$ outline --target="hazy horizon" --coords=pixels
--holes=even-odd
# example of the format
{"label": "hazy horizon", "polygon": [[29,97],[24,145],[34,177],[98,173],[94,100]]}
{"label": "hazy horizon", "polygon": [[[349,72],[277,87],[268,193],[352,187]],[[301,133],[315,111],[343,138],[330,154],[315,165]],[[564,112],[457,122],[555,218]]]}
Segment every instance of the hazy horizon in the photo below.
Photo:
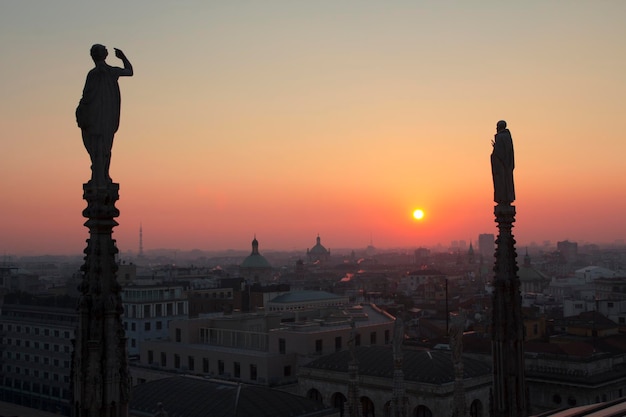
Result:
{"label": "hazy horizon", "polygon": [[[513,231],[519,246],[548,240],[609,243],[626,238],[625,134],[618,128],[626,97],[626,53],[626,1],[487,3],[348,0],[341,2],[292,2],[284,0],[257,3],[152,1],[93,3],[71,2],[4,2],[0,16],[0,45],[6,65],[0,68],[1,174],[3,198],[0,210],[0,252],[5,253],[82,253],[88,233],[83,216],[82,184],[90,178],[89,161],[74,115],[91,62],[88,51],[94,42],[122,49],[133,64],[135,76],[119,79],[122,96],[121,124],[113,145],[111,176],[120,186],[118,227],[112,233],[121,251],[137,251],[139,226],[144,226],[144,249],[163,247],[210,250],[232,247],[246,250],[255,233],[263,249],[312,247],[318,234],[326,247],[404,247],[445,245],[454,240],[474,240],[479,233],[497,234],[489,158],[496,121],[506,119],[515,145],[516,222]],[[426,213],[421,221],[411,217],[417,207]],[[122,65],[111,53],[106,61],[111,65]]]}

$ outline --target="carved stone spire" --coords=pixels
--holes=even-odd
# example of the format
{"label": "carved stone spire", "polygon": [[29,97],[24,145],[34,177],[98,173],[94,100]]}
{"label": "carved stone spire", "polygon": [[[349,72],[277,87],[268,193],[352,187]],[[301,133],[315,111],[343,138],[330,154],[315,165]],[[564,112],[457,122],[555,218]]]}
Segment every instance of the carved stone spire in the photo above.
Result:
{"label": "carved stone spire", "polygon": [[112,237],[112,229],[118,223],[113,219],[120,214],[114,205],[118,198],[119,184],[110,183],[104,188],[89,183],[84,185],[84,199],[88,201],[88,206],[82,214],[89,219],[85,224],[91,232],[85,251],[85,263],[81,268],[83,276],[80,288],[81,295],[78,308],[79,322],[74,342],[74,349],[72,365],[72,417],[127,417],[128,407],[130,389],[130,379],[128,369],[126,340],[121,318],[123,307],[120,293],[121,288],[116,279],[117,265],[114,257],[119,252]]}

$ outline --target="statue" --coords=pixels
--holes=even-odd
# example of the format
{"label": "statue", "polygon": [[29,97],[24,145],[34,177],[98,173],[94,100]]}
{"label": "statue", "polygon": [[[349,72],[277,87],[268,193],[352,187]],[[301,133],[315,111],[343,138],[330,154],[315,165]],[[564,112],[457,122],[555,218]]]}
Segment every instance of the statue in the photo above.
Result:
{"label": "statue", "polygon": [[96,66],[87,75],[82,97],[76,110],[77,125],[81,128],[84,145],[90,155],[92,174],[91,182],[101,186],[112,181],[109,175],[109,168],[114,134],[118,131],[120,116],[120,106],[121,100],[118,80],[119,76],[133,76],[133,70],[132,65],[121,50],[114,48],[116,57],[122,60],[124,68],[110,66],[105,62],[108,52],[105,46],[96,44],[91,47],[90,54]]}
{"label": "statue", "polygon": [[497,123],[497,132],[492,142],[493,150],[491,156],[491,161],[494,190],[494,201],[499,204],[510,205],[515,199],[515,194],[513,177],[514,163],[514,154],[512,138],[505,121],[502,120]]}

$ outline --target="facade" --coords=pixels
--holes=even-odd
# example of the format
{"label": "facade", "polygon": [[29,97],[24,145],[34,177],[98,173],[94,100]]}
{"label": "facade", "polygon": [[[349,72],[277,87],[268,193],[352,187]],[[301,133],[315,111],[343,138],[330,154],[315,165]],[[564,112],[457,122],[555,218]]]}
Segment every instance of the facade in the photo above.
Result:
{"label": "facade", "polygon": [[[454,404],[454,390],[455,372],[451,352],[403,349],[402,371],[403,385],[407,400],[406,408],[408,412],[407,416],[432,417],[451,415]],[[394,360],[391,346],[360,346],[355,348],[354,354],[358,367],[358,391],[362,416],[391,416],[391,405],[394,389]],[[342,410],[342,415],[347,415],[343,411],[349,405],[345,403],[348,397],[350,352],[342,351],[318,359],[301,367],[298,376],[299,394]],[[492,382],[491,366],[485,362],[464,356],[462,360],[463,364],[463,384],[469,417],[488,417],[489,394]]]}
{"label": "facade", "polygon": [[51,412],[69,415],[70,381],[70,364],[72,352],[72,342],[78,318],[75,306],[63,308],[59,307],[4,303],[0,317],[0,332],[2,336],[2,359],[0,379],[0,400]]}
{"label": "facade", "polygon": [[135,356],[140,353],[140,346],[143,340],[164,338],[168,336],[168,322],[188,315],[188,301],[182,285],[163,285],[137,286],[130,286],[123,288],[121,296],[124,308],[123,322],[127,337],[128,355]]}
{"label": "facade", "polygon": [[[390,344],[394,318],[373,305],[363,305],[340,308],[323,308],[281,312],[277,311],[213,316],[173,321],[170,326],[168,340],[148,340],[141,345],[140,364],[144,371],[136,370],[145,373],[145,369],[162,370],[207,376],[247,383],[273,386],[295,382],[298,367],[320,356],[347,349],[351,330],[351,320],[355,323],[360,342],[364,345]],[[148,380],[150,376],[137,374],[138,378]]]}

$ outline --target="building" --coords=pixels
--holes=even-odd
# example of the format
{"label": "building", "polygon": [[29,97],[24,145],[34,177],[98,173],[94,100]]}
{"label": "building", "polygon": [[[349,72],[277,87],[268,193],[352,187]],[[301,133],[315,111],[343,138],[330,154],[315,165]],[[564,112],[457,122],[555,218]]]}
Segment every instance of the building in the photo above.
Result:
{"label": "building", "polygon": [[2,336],[2,359],[0,379],[0,400],[17,404],[36,409],[69,415],[70,375],[72,344],[78,320],[76,309],[76,299],[57,297],[37,297],[26,295],[17,296],[9,294],[5,299],[0,316],[0,332]]}
{"label": "building", "polygon": [[328,250],[321,244],[321,240],[319,234],[316,239],[316,243],[311,249],[307,249],[307,253],[306,254],[308,262],[313,263],[327,263],[330,259],[330,250]]}
{"label": "building", "polygon": [[488,261],[494,260],[493,259],[495,251],[495,238],[493,234],[479,234],[478,239],[478,251],[481,257]]}
{"label": "building", "polygon": [[238,313],[172,321],[167,340],[148,340],[141,345],[140,368],[134,370],[136,378],[143,380],[151,380],[150,370],[179,372],[213,377],[247,383],[273,386],[296,382],[296,373],[299,366],[323,355],[346,349],[351,330],[351,322],[355,323],[362,345],[380,345],[390,343],[394,318],[374,305],[366,305],[312,308],[284,311],[265,311],[254,313]]}
{"label": "building", "polygon": [[169,285],[165,284],[138,286],[123,287],[121,295],[124,308],[123,322],[128,342],[128,355],[133,356],[140,354],[140,345],[143,340],[165,338],[168,334],[168,322],[188,315],[188,301],[182,285],[176,284]]}
{"label": "building", "polygon": [[[451,352],[440,350],[417,350],[403,349],[403,363],[404,387],[408,401],[407,408],[410,416],[429,417],[448,416],[453,408],[455,375]],[[388,416],[393,393],[394,360],[391,346],[372,345],[355,347],[355,356],[358,363],[358,389],[363,416]],[[343,410],[348,396],[348,366],[351,360],[350,351],[343,351],[322,357],[302,366],[298,374],[298,382],[300,394]],[[470,417],[488,417],[489,395],[492,382],[491,366],[487,362],[463,356],[463,384]]]}
{"label": "building", "polygon": [[273,277],[273,268],[269,262],[259,251],[259,244],[255,236],[252,242],[252,251],[250,255],[244,259],[239,268],[240,274],[250,282],[265,282],[270,281]]}

